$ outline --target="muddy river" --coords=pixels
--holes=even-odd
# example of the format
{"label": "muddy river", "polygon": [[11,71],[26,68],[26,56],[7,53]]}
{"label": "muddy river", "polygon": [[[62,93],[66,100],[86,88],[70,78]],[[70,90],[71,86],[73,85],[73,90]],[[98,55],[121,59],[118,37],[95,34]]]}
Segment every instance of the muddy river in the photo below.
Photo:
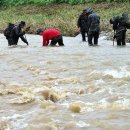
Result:
{"label": "muddy river", "polygon": [[20,41],[18,46],[8,47],[7,42],[4,36],[0,33],[0,130],[130,130],[130,56],[130,44],[127,43],[127,47],[117,47],[112,45],[112,41],[108,41],[104,40],[104,37],[100,37],[99,46],[95,47],[89,47],[86,42],[81,42],[81,37],[79,36],[74,38],[64,37],[64,47],[42,47],[42,36],[27,35],[27,38],[30,44],[29,46]]}

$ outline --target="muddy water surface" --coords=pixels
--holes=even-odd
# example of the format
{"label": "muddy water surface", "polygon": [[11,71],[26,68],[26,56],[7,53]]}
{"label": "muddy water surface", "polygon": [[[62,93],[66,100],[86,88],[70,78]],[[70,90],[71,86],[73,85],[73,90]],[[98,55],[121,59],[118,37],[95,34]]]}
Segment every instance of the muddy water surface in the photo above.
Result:
{"label": "muddy water surface", "polygon": [[27,37],[30,44],[28,47],[20,41],[19,45],[16,47],[7,47],[7,41],[1,33],[0,38],[0,130],[130,130],[130,56],[130,46],[128,43],[126,47],[120,47],[112,46],[112,41],[106,41],[100,38],[99,46],[95,47],[88,47],[87,43],[81,42],[81,37],[72,38],[64,37],[65,47],[50,47],[42,48],[41,43],[42,38],[40,36],[28,35]]}

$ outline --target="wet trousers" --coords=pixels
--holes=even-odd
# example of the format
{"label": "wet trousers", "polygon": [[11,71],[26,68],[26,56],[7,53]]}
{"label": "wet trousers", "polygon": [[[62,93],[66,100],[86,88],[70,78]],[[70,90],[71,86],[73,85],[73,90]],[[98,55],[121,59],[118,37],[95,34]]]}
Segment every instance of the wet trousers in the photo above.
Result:
{"label": "wet trousers", "polygon": [[14,41],[11,39],[7,39],[8,41],[8,46],[15,45],[17,45],[18,41]]}
{"label": "wet trousers", "polygon": [[117,46],[125,46],[126,44],[125,40],[126,38],[126,31],[124,30],[122,31],[118,34],[117,33],[116,40],[117,42]]}
{"label": "wet trousers", "polygon": [[99,31],[92,31],[88,33],[88,43],[89,45],[93,45],[92,39],[93,40],[94,38],[94,45],[98,45]]}
{"label": "wet trousers", "polygon": [[84,30],[81,30],[82,41],[86,41],[86,33],[88,37],[88,32]]}
{"label": "wet trousers", "polygon": [[51,40],[50,46],[55,46],[58,42],[59,46],[64,46],[63,42],[63,38],[62,35],[59,35],[57,36]]}

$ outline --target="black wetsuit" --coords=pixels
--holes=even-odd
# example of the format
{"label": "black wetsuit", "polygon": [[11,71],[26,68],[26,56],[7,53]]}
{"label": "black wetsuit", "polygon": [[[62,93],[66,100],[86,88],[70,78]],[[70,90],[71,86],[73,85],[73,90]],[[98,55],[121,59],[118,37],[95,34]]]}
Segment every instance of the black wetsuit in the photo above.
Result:
{"label": "black wetsuit", "polygon": [[88,16],[86,14],[82,13],[79,17],[78,19],[77,26],[80,27],[80,31],[82,36],[82,41],[86,41],[86,37],[85,34],[89,35],[88,34]]}
{"label": "black wetsuit", "polygon": [[89,29],[88,34],[88,43],[89,45],[93,45],[92,41],[94,37],[94,45],[98,45],[98,41],[100,29],[100,18],[96,13],[92,12],[88,17],[88,25]]}

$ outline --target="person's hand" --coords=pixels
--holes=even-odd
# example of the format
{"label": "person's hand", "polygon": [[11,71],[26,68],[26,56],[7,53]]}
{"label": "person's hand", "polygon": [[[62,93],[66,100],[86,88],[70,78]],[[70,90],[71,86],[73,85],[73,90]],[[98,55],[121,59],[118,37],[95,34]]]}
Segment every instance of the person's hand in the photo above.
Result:
{"label": "person's hand", "polygon": [[25,31],[23,31],[23,36],[25,33]]}
{"label": "person's hand", "polygon": [[27,46],[29,45],[28,42],[26,42]]}
{"label": "person's hand", "polygon": [[77,31],[80,32],[80,27],[78,27]]}

